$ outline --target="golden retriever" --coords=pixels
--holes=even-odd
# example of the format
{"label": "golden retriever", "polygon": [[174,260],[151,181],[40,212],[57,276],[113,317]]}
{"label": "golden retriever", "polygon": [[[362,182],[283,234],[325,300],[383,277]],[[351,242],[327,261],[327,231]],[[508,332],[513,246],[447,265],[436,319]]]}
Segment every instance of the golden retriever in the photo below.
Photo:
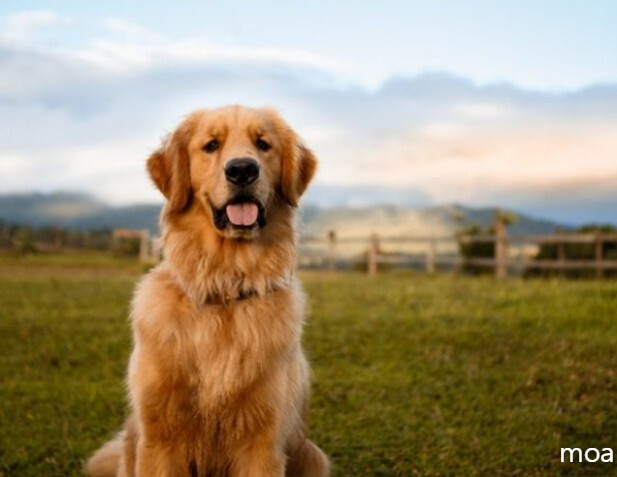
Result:
{"label": "golden retriever", "polygon": [[127,378],[131,412],[121,433],[97,451],[86,464],[86,472],[93,476],[153,477],[270,476],[328,476],[330,463],[324,453],[306,437],[309,390],[309,368],[301,347],[304,299],[294,272],[295,250],[294,216],[298,201],[314,175],[317,163],[314,155],[300,140],[297,134],[272,110],[231,106],[191,113],[149,158],[146,166],[153,181],[167,199],[161,214],[164,261],[142,279],[133,298],[131,318],[134,342]]}

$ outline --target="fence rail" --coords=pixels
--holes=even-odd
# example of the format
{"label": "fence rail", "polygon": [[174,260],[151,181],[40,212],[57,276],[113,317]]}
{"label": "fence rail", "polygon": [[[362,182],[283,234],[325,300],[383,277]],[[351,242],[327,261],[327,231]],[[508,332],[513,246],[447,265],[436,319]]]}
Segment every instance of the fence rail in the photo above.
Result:
{"label": "fence rail", "polygon": [[[604,244],[611,243],[617,245],[617,235],[597,232],[572,234],[560,233],[549,235],[508,234],[504,222],[495,221],[495,234],[439,236],[381,236],[374,234],[368,237],[339,237],[335,231],[330,231],[325,237],[310,236],[301,238],[301,245],[324,245],[326,250],[322,260],[328,269],[334,270],[341,259],[338,252],[340,248],[349,245],[363,245],[363,255],[366,261],[366,271],[373,275],[377,273],[380,265],[386,264],[393,265],[418,264],[418,253],[414,256],[401,252],[383,253],[382,245],[422,245],[424,250],[423,258],[424,268],[428,273],[434,273],[439,265],[459,268],[469,266],[492,269],[496,278],[505,278],[513,270],[553,270],[557,271],[576,270],[596,271],[596,276],[602,277],[607,270],[617,270],[617,260],[606,258],[604,254]],[[494,244],[492,257],[466,257],[461,254],[461,246],[479,243]],[[594,245],[593,258],[583,258],[577,259],[567,258],[566,246],[575,244]],[[534,249],[536,255],[542,245],[555,245],[557,249],[557,257],[553,259],[538,258],[521,252],[526,246]],[[438,247],[444,244],[453,245],[458,253],[454,255],[438,255]],[[519,253],[518,257],[512,254],[515,244]]]}
{"label": "fence rail", "polygon": [[[428,273],[434,273],[439,269],[460,269],[473,267],[493,274],[498,278],[503,278],[513,273],[572,273],[578,271],[600,277],[617,275],[617,234],[598,230],[587,233],[523,234],[509,234],[503,221],[497,217],[492,234],[459,235],[383,236],[375,234],[368,236],[340,236],[334,229],[321,236],[301,236],[299,258],[301,266],[317,266],[333,270],[341,266],[363,267],[369,274],[376,274],[384,266],[411,266],[424,269]],[[27,252],[31,249],[54,251],[74,248],[79,249],[114,250],[121,253],[134,253],[138,251],[140,259],[146,261],[155,261],[161,259],[161,243],[159,238],[153,237],[146,230],[116,229],[107,233],[92,231],[74,232],[53,228],[41,230],[39,236],[23,235],[11,235],[6,227],[0,230],[0,246]],[[470,253],[469,246],[487,244],[479,254],[477,250]]]}

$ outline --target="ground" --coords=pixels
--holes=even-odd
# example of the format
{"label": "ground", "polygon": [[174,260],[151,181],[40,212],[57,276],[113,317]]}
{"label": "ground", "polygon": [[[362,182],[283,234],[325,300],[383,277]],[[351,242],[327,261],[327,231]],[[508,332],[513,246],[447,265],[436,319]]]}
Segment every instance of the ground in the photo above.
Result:
{"label": "ground", "polygon": [[[514,280],[426,275],[399,272],[373,277],[351,273],[332,274],[312,272],[301,274],[310,300],[310,319],[303,339],[314,370],[310,436],[333,458],[335,476],[493,476],[504,475],[555,476],[562,470],[559,460],[559,438],[565,433],[614,432],[617,427],[617,281]],[[145,267],[126,259],[80,255],[18,259],[0,258],[0,476],[79,476],[83,459],[119,427],[125,412],[123,376],[131,344],[126,314],[134,283]]]}

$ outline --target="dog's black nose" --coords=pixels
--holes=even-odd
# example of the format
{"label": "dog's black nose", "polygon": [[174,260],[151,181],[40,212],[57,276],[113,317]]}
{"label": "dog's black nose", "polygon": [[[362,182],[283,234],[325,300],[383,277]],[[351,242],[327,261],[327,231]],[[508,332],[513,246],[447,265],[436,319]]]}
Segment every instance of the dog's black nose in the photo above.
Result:
{"label": "dog's black nose", "polygon": [[225,175],[228,181],[236,185],[245,186],[254,182],[259,176],[260,168],[259,170],[259,165],[256,160],[249,158],[237,158],[229,161],[225,166]]}

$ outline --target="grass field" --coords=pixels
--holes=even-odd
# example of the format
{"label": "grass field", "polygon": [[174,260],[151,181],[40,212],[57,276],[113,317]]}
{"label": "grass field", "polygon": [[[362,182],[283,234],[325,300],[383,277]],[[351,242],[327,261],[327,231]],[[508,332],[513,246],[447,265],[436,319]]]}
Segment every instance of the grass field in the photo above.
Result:
{"label": "grass field", "polygon": [[[310,298],[311,314],[304,341],[314,369],[311,425],[313,438],[332,456],[335,476],[491,476],[506,475],[553,476],[559,474],[559,435],[570,432],[614,432],[617,428],[617,283],[609,281],[506,281],[394,273],[372,278],[361,275],[307,273],[302,276]],[[125,314],[134,283],[144,268],[129,261],[89,256],[0,260],[0,476],[78,476],[83,459],[120,426],[124,415],[123,375],[131,343]]]}

